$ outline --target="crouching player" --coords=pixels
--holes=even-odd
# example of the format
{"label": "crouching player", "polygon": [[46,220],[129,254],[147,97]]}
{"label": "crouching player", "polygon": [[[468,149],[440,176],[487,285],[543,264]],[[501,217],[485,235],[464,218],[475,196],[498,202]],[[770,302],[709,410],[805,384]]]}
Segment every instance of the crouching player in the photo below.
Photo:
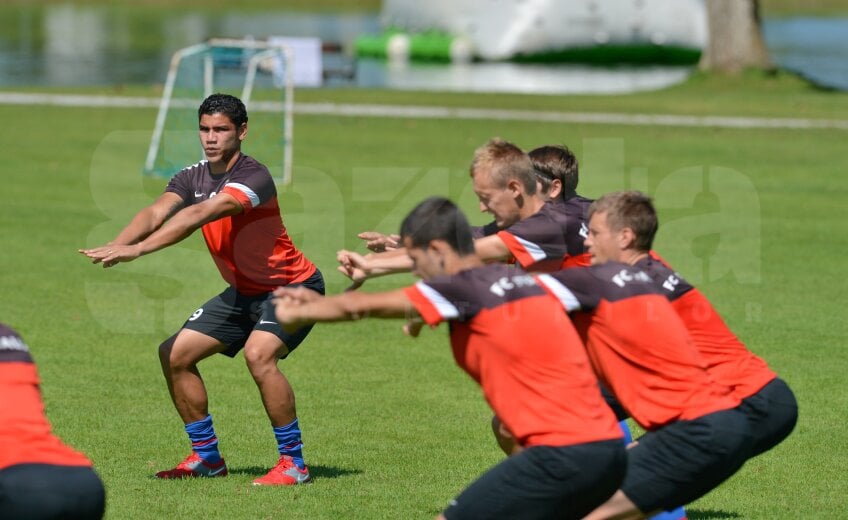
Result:
{"label": "crouching player", "polygon": [[103,485],[87,457],[65,445],[59,438],[52,434],[49,422],[45,415],[37,371],[28,347],[16,332],[0,323],[0,519],[17,519],[64,520],[68,519],[93,520],[102,518],[105,507],[105,494]]}
{"label": "crouching player", "polygon": [[718,382],[730,388],[734,396],[742,400],[741,410],[745,412],[750,422],[753,439],[752,455],[758,455],[777,445],[792,432],[798,417],[797,402],[789,386],[772,371],[765,361],[750,351],[731,331],[706,297],[650,250],[658,225],[658,218],[650,198],[639,192],[627,191],[608,194],[597,201],[591,210],[598,220],[604,222],[616,239],[613,247],[599,254],[604,258],[635,266],[651,276],[655,284],[668,299],[685,325],[711,376]]}
{"label": "crouching player", "polygon": [[602,213],[590,210],[589,233],[586,242],[594,265],[587,268],[576,268],[538,276],[538,280],[559,300],[572,317],[597,375],[635,421],[648,431],[628,453],[628,471],[622,486],[611,499],[587,516],[589,520],[612,518],[643,518],[657,511],[671,509],[701,497],[735,473],[751,455],[752,437],[746,415],[739,409],[741,402],[726,386],[716,383],[709,374],[677,313],[648,274],[635,267],[613,261],[608,252],[617,247],[620,236],[612,231]]}
{"label": "crouching player", "polygon": [[450,322],[450,338],[455,360],[481,387],[488,402],[524,449],[491,468],[454,499],[439,518],[581,518],[613,495],[624,477],[626,458],[621,432],[610,409],[604,403],[579,337],[557,302],[551,299],[533,278],[520,269],[498,264],[485,264],[475,255],[470,226],[456,206],[444,198],[427,198],[405,218],[399,234],[413,265],[413,272],[423,280],[411,287],[380,293],[351,292],[326,298],[306,289],[277,289],[276,316],[286,331],[317,322],[354,320],[363,317],[402,318],[419,317],[432,327],[444,321]]}

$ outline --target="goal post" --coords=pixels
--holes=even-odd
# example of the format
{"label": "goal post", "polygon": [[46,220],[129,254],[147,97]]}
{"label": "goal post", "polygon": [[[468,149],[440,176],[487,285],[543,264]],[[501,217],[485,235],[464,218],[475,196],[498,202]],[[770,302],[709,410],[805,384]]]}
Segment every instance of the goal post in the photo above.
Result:
{"label": "goal post", "polygon": [[[176,51],[172,56],[144,166],[144,174],[170,177],[184,167],[204,158],[197,137],[196,110],[204,98],[216,91],[240,91],[240,97],[249,111],[249,126],[261,131],[254,133],[245,152],[266,164],[277,182],[288,184],[292,179],[294,87],[293,65],[294,53],[288,45],[255,40],[214,38]],[[259,79],[269,92],[282,91],[282,100],[252,103]],[[265,70],[280,69],[279,78],[266,78]]]}

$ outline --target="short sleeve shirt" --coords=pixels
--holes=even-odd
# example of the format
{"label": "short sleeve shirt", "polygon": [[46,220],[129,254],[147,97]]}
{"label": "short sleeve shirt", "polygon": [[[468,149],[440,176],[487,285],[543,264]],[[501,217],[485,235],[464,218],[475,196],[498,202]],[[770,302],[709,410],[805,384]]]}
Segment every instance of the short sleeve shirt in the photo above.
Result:
{"label": "short sleeve shirt", "polygon": [[243,211],[235,215],[223,217],[202,226],[202,231],[207,247],[224,279],[243,295],[255,295],[268,292],[279,286],[302,282],[315,272],[316,267],[292,242],[283,223],[274,182],[266,167],[252,158],[242,154],[230,171],[219,175],[212,175],[206,160],[181,170],[172,178],[165,190],[179,195],[187,206],[200,203],[220,193],[230,194],[241,204]]}
{"label": "short sleeve shirt", "polygon": [[554,204],[549,202],[543,205],[539,211],[532,215],[515,223],[504,229],[497,232],[497,236],[503,241],[518,264],[527,270],[538,272],[551,272],[562,268],[567,252],[567,245],[565,233],[566,225],[566,216],[556,208]]}
{"label": "short sleeve shirt", "polygon": [[650,431],[677,420],[694,419],[713,412],[735,407],[741,402],[730,394],[730,389],[715,382],[708,373],[683,324],[668,301],[654,285],[649,275],[637,268],[611,262],[605,264],[565,270],[538,276],[539,281],[558,299],[566,310],[572,312],[575,325],[585,343],[593,366],[600,379],[611,390],[637,423]]}
{"label": "short sleeve shirt", "polygon": [[559,446],[621,438],[621,434],[610,409],[606,406],[577,333],[557,303],[523,270],[500,264],[491,264],[452,275],[421,281],[405,290],[407,295],[427,324],[434,326],[443,321],[450,322],[451,345],[456,363],[482,386],[485,397],[497,415],[523,446],[544,445]]}
{"label": "short sleeve shirt", "polygon": [[693,342],[711,375],[719,382],[731,388],[736,396],[743,399],[756,393],[778,375],[768,367],[764,360],[753,353],[736,337],[706,297],[676,272],[654,253],[634,265],[649,275],[661,292],[669,300],[688,330]]}
{"label": "short sleeve shirt", "polygon": [[51,432],[51,427],[46,416],[39,386],[40,381],[28,347],[21,337],[12,329],[0,323],[0,469],[19,464],[47,464],[73,466],[91,466],[89,458],[67,446]]}

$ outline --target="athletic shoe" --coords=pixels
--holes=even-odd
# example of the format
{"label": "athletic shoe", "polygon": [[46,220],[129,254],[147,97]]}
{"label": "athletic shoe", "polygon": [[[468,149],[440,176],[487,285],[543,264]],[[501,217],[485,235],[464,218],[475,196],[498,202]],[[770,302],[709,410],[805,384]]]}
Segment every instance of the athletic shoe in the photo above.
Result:
{"label": "athletic shoe", "polygon": [[266,485],[270,486],[281,485],[292,485],[303,484],[311,482],[311,478],[309,474],[308,468],[300,469],[294,462],[291,456],[282,454],[278,462],[265,476],[258,478],[253,481],[253,485]]}
{"label": "athletic shoe", "polygon": [[223,459],[213,464],[208,462],[200,457],[196,452],[192,452],[189,456],[174,468],[170,470],[161,471],[156,473],[155,477],[161,479],[176,479],[200,477],[222,477],[228,475],[228,471],[225,463]]}

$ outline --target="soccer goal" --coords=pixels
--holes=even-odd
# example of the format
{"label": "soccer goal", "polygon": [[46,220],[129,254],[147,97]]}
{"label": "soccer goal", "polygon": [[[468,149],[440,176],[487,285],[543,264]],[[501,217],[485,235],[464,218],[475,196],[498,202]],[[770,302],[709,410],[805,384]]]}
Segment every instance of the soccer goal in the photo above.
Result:
{"label": "soccer goal", "polygon": [[144,174],[170,177],[186,166],[196,163],[204,158],[197,134],[197,109],[204,98],[218,91],[239,96],[246,105],[249,117],[248,136],[243,145],[243,151],[266,165],[277,183],[290,184],[292,175],[293,113],[294,82],[292,73],[294,54],[287,45],[256,40],[224,39],[211,39],[207,42],[178,50],[172,57],[144,167]]}

